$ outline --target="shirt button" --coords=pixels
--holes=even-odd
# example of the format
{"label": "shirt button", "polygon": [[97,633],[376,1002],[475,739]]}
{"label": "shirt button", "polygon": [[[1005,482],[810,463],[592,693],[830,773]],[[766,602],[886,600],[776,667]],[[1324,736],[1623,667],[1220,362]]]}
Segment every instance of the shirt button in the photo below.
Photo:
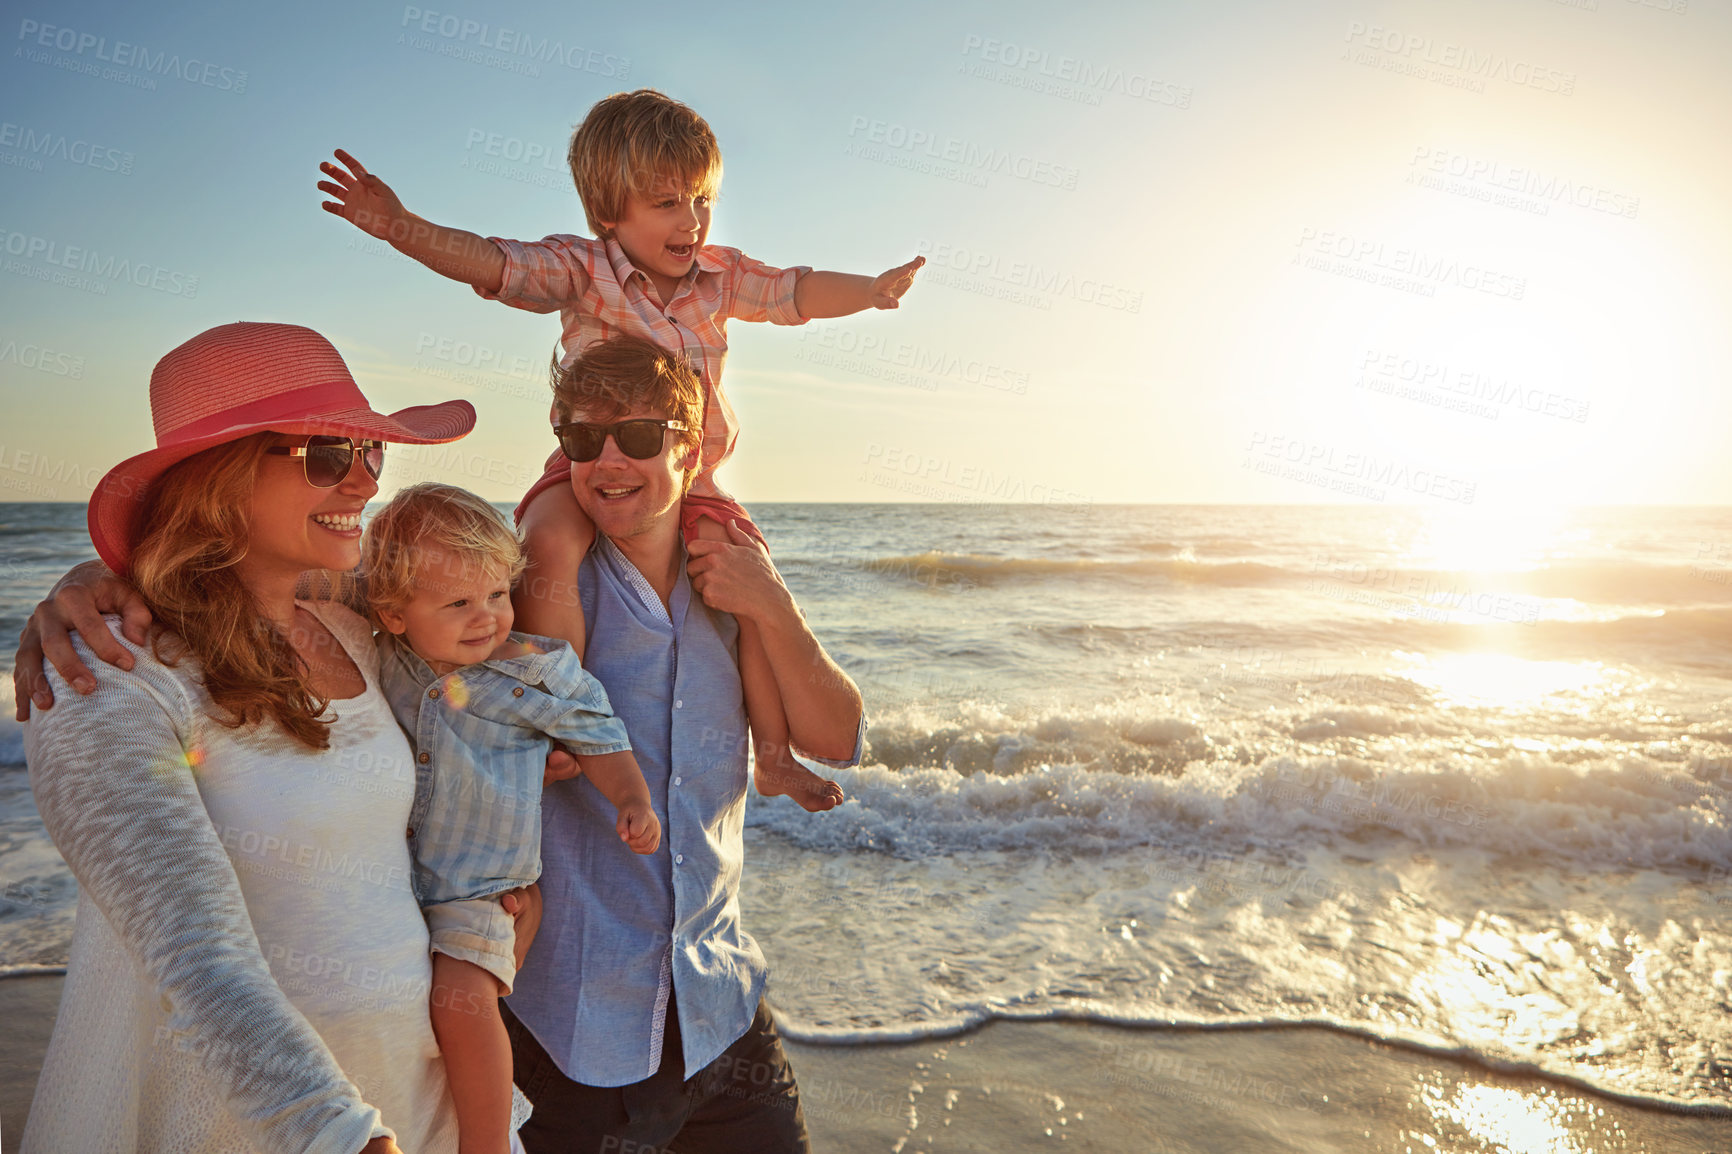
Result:
{"label": "shirt button", "polygon": [[429,691],[428,696],[430,699],[437,700],[441,695],[440,689],[434,688]]}
{"label": "shirt button", "polygon": [[430,763],[430,754],[423,752],[418,755],[417,759],[419,763],[424,765]]}
{"label": "shirt button", "polygon": [[406,830],[406,839],[413,839],[415,835],[415,829],[411,827]]}
{"label": "shirt button", "polygon": [[682,865],[684,860],[683,854],[675,854],[674,861],[676,865]]}
{"label": "shirt button", "polygon": [[520,698],[524,695],[524,689],[520,686],[512,688],[512,696]]}
{"label": "shirt button", "polygon": [[673,778],[673,785],[677,787],[683,784],[683,777],[677,776]]}
{"label": "shirt button", "polygon": [[677,699],[674,704],[675,708],[678,709],[683,708],[683,700]]}

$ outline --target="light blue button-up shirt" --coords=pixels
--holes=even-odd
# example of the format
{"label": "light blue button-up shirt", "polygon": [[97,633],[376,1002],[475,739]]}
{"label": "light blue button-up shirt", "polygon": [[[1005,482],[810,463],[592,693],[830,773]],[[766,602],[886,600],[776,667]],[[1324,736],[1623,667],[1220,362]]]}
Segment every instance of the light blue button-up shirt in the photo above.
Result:
{"label": "light blue button-up shirt", "polygon": [[485,660],[439,676],[422,658],[394,636],[383,631],[374,638],[380,655],[380,683],[395,715],[417,749],[416,790],[408,830],[414,862],[414,890],[422,905],[491,896],[535,881],[539,873],[541,783],[551,739],[582,755],[601,755],[630,749],[626,728],[612,713],[606,692],[565,641],[516,632],[509,636],[531,651],[521,656]]}
{"label": "light blue button-up shirt", "polygon": [[747,722],[737,661],[737,624],[731,615],[710,611],[692,591],[683,564],[666,608],[643,576],[605,536],[579,566],[578,584],[589,635],[584,664],[600,681],[627,728],[664,834],[654,855],[632,855],[615,834],[612,807],[583,777],[550,785],[543,798],[543,921],[507,1004],[569,1078],[591,1086],[620,1086],[643,1080],[658,1071],[669,994],[674,990],[687,1077],[709,1065],[750,1027],[767,977],[766,963],[757,945],[741,926],[738,892],[743,856],[743,819],[747,786]]}

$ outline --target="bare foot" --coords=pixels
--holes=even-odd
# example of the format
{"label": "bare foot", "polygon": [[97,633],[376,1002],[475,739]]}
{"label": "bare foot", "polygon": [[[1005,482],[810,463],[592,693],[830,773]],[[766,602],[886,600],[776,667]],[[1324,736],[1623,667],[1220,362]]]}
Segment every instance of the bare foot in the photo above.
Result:
{"label": "bare foot", "polygon": [[823,812],[840,805],[845,799],[845,793],[835,781],[825,779],[798,764],[776,764],[760,761],[754,774],[758,791],[763,796],[787,795],[808,812]]}

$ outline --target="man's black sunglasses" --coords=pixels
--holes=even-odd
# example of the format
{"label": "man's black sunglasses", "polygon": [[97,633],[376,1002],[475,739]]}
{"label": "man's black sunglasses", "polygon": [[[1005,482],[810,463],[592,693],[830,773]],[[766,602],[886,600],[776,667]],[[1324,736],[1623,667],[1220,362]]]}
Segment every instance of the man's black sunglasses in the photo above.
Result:
{"label": "man's black sunglasses", "polygon": [[306,481],[315,487],[328,488],[342,483],[350,473],[356,453],[360,453],[364,468],[375,481],[381,476],[385,451],[385,442],[369,440],[356,442],[346,436],[314,435],[308,438],[305,445],[267,447],[266,454],[302,457]]}
{"label": "man's black sunglasses", "polygon": [[575,462],[588,462],[599,458],[608,435],[612,435],[620,451],[628,458],[642,460],[655,457],[663,451],[663,430],[685,431],[688,427],[683,421],[641,418],[626,420],[604,425],[581,422],[561,424],[554,427],[563,455]]}

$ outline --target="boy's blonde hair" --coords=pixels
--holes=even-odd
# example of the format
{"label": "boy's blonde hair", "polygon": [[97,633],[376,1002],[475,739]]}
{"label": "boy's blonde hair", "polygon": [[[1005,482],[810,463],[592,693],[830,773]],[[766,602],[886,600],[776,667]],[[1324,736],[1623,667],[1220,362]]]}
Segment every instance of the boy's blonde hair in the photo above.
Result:
{"label": "boy's blonde hair", "polygon": [[607,96],[592,107],[571,138],[567,159],[590,226],[596,238],[607,239],[614,231],[601,222],[621,220],[631,195],[647,195],[662,178],[671,178],[688,194],[714,196],[723,174],[720,147],[710,126],[692,108],[652,88]]}
{"label": "boy's blonde hair", "polygon": [[362,542],[362,567],[370,613],[378,626],[378,610],[400,610],[414,598],[424,561],[442,567],[455,577],[465,561],[502,570],[513,584],[526,566],[519,537],[500,512],[475,494],[447,484],[428,482],[402,489],[369,523]]}

